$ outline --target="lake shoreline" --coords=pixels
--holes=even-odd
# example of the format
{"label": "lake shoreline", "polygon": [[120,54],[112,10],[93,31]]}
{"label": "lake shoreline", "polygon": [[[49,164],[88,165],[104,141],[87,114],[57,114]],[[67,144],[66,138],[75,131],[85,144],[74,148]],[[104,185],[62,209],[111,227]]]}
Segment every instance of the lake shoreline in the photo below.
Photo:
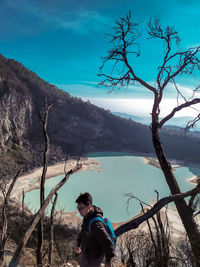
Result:
{"label": "lake shoreline", "polygon": [[[156,157],[144,156],[142,157],[143,159],[145,164],[148,164],[153,166],[154,167],[161,169],[158,159]],[[185,168],[184,163],[185,162],[174,159],[171,159],[173,160],[170,160],[170,162],[172,166],[172,170],[175,171],[176,171],[176,169],[184,166]]]}
{"label": "lake shoreline", "polygon": [[[145,164],[151,165],[156,168],[161,169],[160,165],[157,158],[155,157],[150,157],[144,156],[146,157],[142,157],[144,161]],[[177,168],[186,167],[187,169],[187,167],[184,163],[183,161],[175,160],[177,159],[174,159],[170,160],[170,162],[172,166],[172,171],[175,172]],[[187,179],[187,182],[194,185],[197,185],[198,181],[200,181],[200,176],[195,175]],[[200,166],[198,165],[192,165],[195,166],[193,167],[200,168]]]}
{"label": "lake shoreline", "polygon": [[[21,205],[22,193],[22,188],[25,193],[39,188],[39,183],[42,171],[42,167],[26,175],[20,176],[15,186],[11,195],[12,200],[17,201]],[[81,223],[81,218],[77,216],[77,211],[68,212],[58,211],[57,210],[56,217],[62,217],[64,222],[65,223],[69,224],[73,227],[75,227]],[[61,162],[54,165],[48,167],[47,175],[47,179],[55,177],[60,175],[64,175],[64,169],[65,163]],[[84,165],[80,171],[84,170],[88,170],[101,171],[100,169],[99,162],[95,160],[91,158],[82,158],[80,162]],[[155,158],[150,155],[145,154],[141,155],[137,155],[129,154],[131,156],[141,157],[144,161],[144,163],[159,168],[156,162],[156,156]],[[76,165],[76,160],[69,160],[67,166],[67,170],[71,169]],[[177,167],[181,167],[180,162],[173,160],[174,165]],[[122,221],[124,222],[114,223],[116,225],[124,223],[127,221]],[[190,181],[191,180],[195,177],[193,177],[187,180]],[[139,215],[136,215],[129,220],[134,219],[134,217]],[[192,181],[193,185],[196,182]],[[120,156],[119,154],[115,156]]]}
{"label": "lake shoreline", "polygon": [[200,176],[196,176],[196,175],[188,179],[188,182],[193,184],[196,185],[197,185],[200,180]]}
{"label": "lake shoreline", "polygon": [[[23,192],[26,193],[40,188],[40,179],[42,174],[43,168],[44,167],[40,167],[30,173],[20,176],[17,181],[12,191],[10,198],[13,201],[15,201],[21,204]],[[59,176],[60,175],[64,175],[66,170],[67,171],[68,171],[76,166],[77,162],[77,160],[71,159],[66,162],[61,162],[51,166],[48,166],[47,170],[46,179],[48,179]],[[81,158],[79,162],[82,166],[79,172],[87,170],[100,171],[99,164],[96,160],[87,158]],[[9,186],[10,182],[8,185]]]}

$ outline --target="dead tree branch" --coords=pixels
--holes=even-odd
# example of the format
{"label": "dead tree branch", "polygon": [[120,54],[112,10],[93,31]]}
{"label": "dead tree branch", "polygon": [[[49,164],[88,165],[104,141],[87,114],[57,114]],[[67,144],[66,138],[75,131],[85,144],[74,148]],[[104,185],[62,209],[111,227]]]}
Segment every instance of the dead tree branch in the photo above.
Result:
{"label": "dead tree branch", "polygon": [[23,236],[24,230],[24,222],[25,212],[24,209],[25,211],[24,206],[24,202],[25,194],[23,188],[22,190],[22,209],[21,224],[21,233]]}
{"label": "dead tree branch", "polygon": [[0,247],[0,262],[3,267],[4,258],[5,254],[5,248],[7,241],[9,237],[9,235],[7,232],[8,225],[7,216],[8,215],[7,212],[9,199],[14,186],[21,172],[22,171],[18,171],[18,172],[10,184],[10,185],[7,192],[6,193],[6,188],[2,191],[4,198],[2,209],[2,229]]}
{"label": "dead tree branch", "polygon": [[[43,133],[45,141],[45,148],[43,162],[43,170],[40,182],[40,207],[41,207],[44,201],[45,197],[45,183],[46,175],[48,164],[49,151],[50,147],[49,141],[48,130],[48,120],[49,112],[53,105],[54,104],[49,104],[49,106],[45,100],[45,110],[44,119],[43,119],[41,114],[40,113],[40,118],[42,122],[43,126]],[[42,265],[42,261],[43,257],[42,255],[43,247],[43,238],[44,240],[43,233],[43,216],[42,216],[38,224],[38,234],[37,253],[37,265]]]}
{"label": "dead tree branch", "polygon": [[[108,86],[113,89],[119,86],[119,88],[125,86],[134,85],[135,82],[145,87],[156,94],[157,94],[156,88],[152,86],[136,75],[133,69],[128,62],[128,54],[134,54],[138,57],[140,54],[138,49],[139,45],[136,41],[139,38],[140,34],[137,28],[139,23],[133,23],[131,20],[131,12],[124,18],[120,18],[120,20],[116,22],[116,26],[112,30],[112,34],[106,35],[111,38],[110,42],[114,44],[114,48],[110,50],[107,57],[102,57],[102,65],[99,69],[99,76],[107,77],[98,85]],[[120,62],[123,63],[123,70],[125,70],[124,65],[127,69],[124,75],[120,75],[114,76],[114,70],[116,69],[116,65]],[[114,63],[111,75],[106,75],[102,73],[104,67],[106,63],[111,61],[115,62]],[[130,50],[131,47],[136,47],[137,50]]]}
{"label": "dead tree branch", "polygon": [[162,198],[150,209],[143,215],[140,216],[121,226],[115,230],[115,233],[117,237],[130,230],[138,228],[141,223],[147,220],[153,216],[162,208],[169,203],[181,199],[191,196],[197,192],[200,193],[200,186],[197,186],[197,187],[191,190],[184,193],[177,194],[170,196]]}
{"label": "dead tree branch", "polygon": [[50,224],[51,222],[50,226],[51,224],[50,230],[50,234],[49,249],[49,256],[48,254],[49,264],[51,267],[52,263],[52,254],[53,250],[54,236],[54,232],[53,234],[54,228],[54,216],[55,208],[58,196],[57,192],[56,194],[55,192],[55,197],[53,203],[51,211],[51,216],[50,221],[51,219]]}
{"label": "dead tree branch", "polygon": [[196,104],[200,103],[200,98],[196,98],[192,100],[184,103],[173,109],[172,112],[171,112],[161,120],[158,126],[160,128],[170,119],[175,115],[175,113],[187,107],[189,107]]}
{"label": "dead tree branch", "polygon": [[188,122],[187,123],[185,129],[186,134],[191,128],[195,128],[196,127],[196,123],[200,120],[200,113],[192,120],[191,120]]}

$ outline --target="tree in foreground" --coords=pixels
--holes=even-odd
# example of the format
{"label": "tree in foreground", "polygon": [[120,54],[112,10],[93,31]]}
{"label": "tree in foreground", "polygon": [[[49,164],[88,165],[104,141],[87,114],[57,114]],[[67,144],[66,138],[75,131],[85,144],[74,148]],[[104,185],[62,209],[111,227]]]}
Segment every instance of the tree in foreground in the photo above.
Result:
{"label": "tree in foreground", "polygon": [[[182,50],[179,47],[180,40],[178,34],[173,28],[167,27],[162,27],[159,20],[155,19],[148,22],[146,31],[149,39],[155,39],[161,41],[164,49],[163,54],[162,63],[157,69],[156,80],[151,84],[143,78],[137,75],[136,65],[132,59],[133,55],[140,56],[139,45],[137,41],[140,36],[137,23],[133,23],[131,17],[131,12],[125,17],[121,18],[112,29],[112,33],[107,35],[111,38],[112,47],[107,56],[103,58],[103,63],[100,69],[99,76],[104,77],[100,85],[108,87],[110,91],[135,85],[141,86],[152,93],[153,101],[151,116],[152,122],[150,127],[152,135],[153,146],[172,196],[175,195],[174,201],[178,212],[188,236],[193,254],[194,266],[200,266],[200,233],[197,224],[194,219],[195,205],[196,198],[200,191],[199,185],[188,193],[184,193],[190,196],[189,202],[186,202],[181,191],[166,155],[160,139],[160,132],[164,124],[174,116],[179,111],[188,107],[192,107],[200,103],[200,98],[194,96],[198,89],[195,89],[190,98],[186,98],[179,87],[178,80],[181,75],[185,77],[189,75],[191,76],[197,73],[200,69],[200,47],[196,47]],[[164,94],[171,85],[177,94],[177,104],[162,120],[160,117],[161,104],[164,98]],[[199,115],[191,122],[192,126],[198,119]],[[179,101],[181,97],[181,102]]]}
{"label": "tree in foreground", "polygon": [[2,201],[1,216],[1,222],[2,226],[0,230],[0,266],[4,266],[5,254],[7,244],[8,238],[9,240],[8,225],[8,206],[11,193],[16,182],[19,177],[20,173],[20,171],[19,171],[10,184],[8,188],[7,189],[6,183],[3,177],[1,177],[2,182],[3,181],[0,187],[1,187],[1,192],[4,200]]}
{"label": "tree in foreground", "polygon": [[[40,181],[40,206],[41,208],[43,204],[45,199],[45,182],[48,164],[49,150],[50,149],[49,138],[47,130],[48,120],[49,112],[52,107],[53,104],[47,104],[47,101],[45,101],[45,110],[44,119],[42,118],[42,114],[40,114],[40,118],[42,122],[43,128],[43,133],[45,141],[45,149],[43,157],[43,168],[42,175]],[[38,235],[37,254],[37,265],[39,266],[43,264],[43,243],[44,239],[43,228],[43,216],[42,216],[38,224]]]}

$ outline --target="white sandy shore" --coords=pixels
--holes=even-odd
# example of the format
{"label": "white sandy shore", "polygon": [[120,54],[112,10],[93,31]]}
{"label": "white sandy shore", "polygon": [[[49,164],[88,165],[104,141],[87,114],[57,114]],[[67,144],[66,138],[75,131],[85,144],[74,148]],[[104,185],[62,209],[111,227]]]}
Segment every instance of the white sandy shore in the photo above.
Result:
{"label": "white sandy shore", "polygon": [[200,176],[193,176],[193,177],[188,179],[188,183],[189,182],[196,185],[199,181],[200,183]]}
{"label": "white sandy shore", "polygon": [[[160,168],[160,165],[157,159],[158,158],[148,157],[142,157],[144,161],[145,164],[148,164],[153,166],[157,168]],[[171,162],[173,170],[174,171],[176,171],[176,169],[182,166],[183,166],[183,162],[178,161],[174,160],[171,161]],[[187,182],[194,184],[197,184],[198,180],[200,181],[200,176],[194,176],[192,177],[187,179]]]}
{"label": "white sandy shore", "polygon": [[[19,177],[14,187],[10,198],[15,201],[20,201],[21,203],[22,192],[24,191],[25,193],[33,190],[39,188],[40,184],[40,180],[42,173],[43,168],[42,167],[38,169],[37,169],[31,173]],[[46,179],[47,179],[61,175],[64,175],[65,171],[68,171],[76,166],[77,161],[75,160],[69,160],[68,159],[67,164],[63,163],[59,163],[55,165],[51,166],[49,166],[47,170]],[[82,164],[82,168],[78,171],[91,170],[100,171],[99,164],[98,162],[92,159],[87,158],[83,158],[78,162]]]}
{"label": "white sandy shore", "polygon": [[[153,157],[142,157],[144,161],[145,164],[148,164],[153,166],[157,168],[161,168],[159,162],[157,158]],[[184,163],[176,160],[171,160],[170,162],[172,166],[172,170],[175,171],[176,171],[176,168],[182,167],[180,166]]]}

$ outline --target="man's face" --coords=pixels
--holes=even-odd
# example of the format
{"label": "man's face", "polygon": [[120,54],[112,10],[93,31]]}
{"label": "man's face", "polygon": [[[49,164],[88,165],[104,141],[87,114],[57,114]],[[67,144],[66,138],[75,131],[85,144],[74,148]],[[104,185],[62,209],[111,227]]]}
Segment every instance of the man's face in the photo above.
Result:
{"label": "man's face", "polygon": [[92,207],[92,205],[91,204],[87,205],[87,206],[82,203],[78,203],[77,208],[81,216],[84,217],[91,211]]}

